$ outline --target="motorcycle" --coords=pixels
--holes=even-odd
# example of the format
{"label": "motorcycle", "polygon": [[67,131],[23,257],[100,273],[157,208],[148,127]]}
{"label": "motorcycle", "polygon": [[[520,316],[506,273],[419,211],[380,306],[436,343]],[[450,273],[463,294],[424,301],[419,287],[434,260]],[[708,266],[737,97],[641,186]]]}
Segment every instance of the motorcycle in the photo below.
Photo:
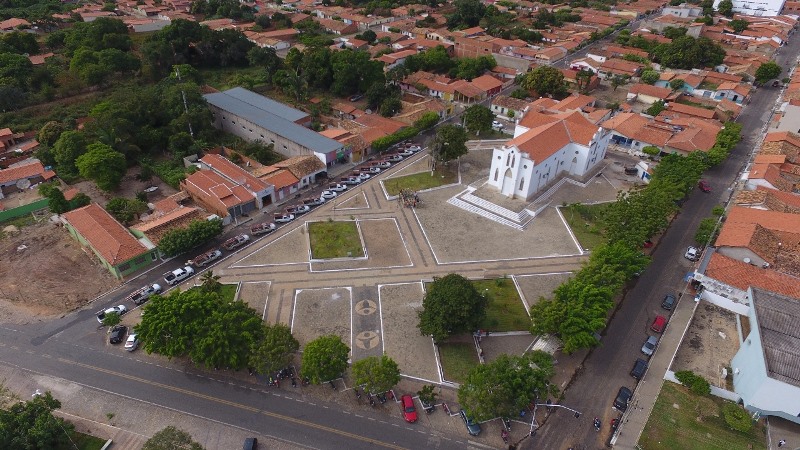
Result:
{"label": "motorcycle", "polygon": [[596,431],[600,431],[601,425],[601,421],[598,419],[600,418],[595,418],[594,421],[594,426]]}
{"label": "motorcycle", "polygon": [[511,431],[511,422],[509,418],[502,418],[503,425],[506,431],[509,432]]}
{"label": "motorcycle", "polygon": [[303,377],[302,382],[301,380],[302,386],[308,386],[310,383],[310,379],[307,377]]}
{"label": "motorcycle", "polygon": [[297,387],[297,382],[295,377],[293,376],[291,379],[292,387],[295,388]]}
{"label": "motorcycle", "polygon": [[618,418],[611,420],[611,429],[613,433],[618,427],[619,425],[619,420]]}
{"label": "motorcycle", "polygon": [[507,444],[509,443],[509,433],[507,430],[503,429],[502,431],[501,429],[501,437],[506,445]]}
{"label": "motorcycle", "polygon": [[377,394],[377,396],[381,404],[382,404],[386,403],[387,399],[385,394],[381,393],[382,394]]}
{"label": "motorcycle", "polygon": [[361,398],[361,394],[357,386],[356,388],[355,386],[354,391],[357,399],[359,399]]}
{"label": "motorcycle", "polygon": [[337,389],[332,379],[331,381],[330,379],[329,383],[331,387],[335,392]]}
{"label": "motorcycle", "polygon": [[376,403],[372,395],[370,394],[368,394],[368,398],[370,405],[370,406],[374,407]]}

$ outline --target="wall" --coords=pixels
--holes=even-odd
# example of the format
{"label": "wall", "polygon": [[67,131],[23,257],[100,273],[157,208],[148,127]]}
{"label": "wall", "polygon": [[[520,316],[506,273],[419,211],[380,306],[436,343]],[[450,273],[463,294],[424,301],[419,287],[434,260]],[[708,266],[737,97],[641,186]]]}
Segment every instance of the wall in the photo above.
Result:
{"label": "wall", "polygon": [[46,209],[48,206],[48,199],[41,199],[31,203],[14,208],[2,211],[0,211],[0,222],[8,220],[25,215],[37,210]]}

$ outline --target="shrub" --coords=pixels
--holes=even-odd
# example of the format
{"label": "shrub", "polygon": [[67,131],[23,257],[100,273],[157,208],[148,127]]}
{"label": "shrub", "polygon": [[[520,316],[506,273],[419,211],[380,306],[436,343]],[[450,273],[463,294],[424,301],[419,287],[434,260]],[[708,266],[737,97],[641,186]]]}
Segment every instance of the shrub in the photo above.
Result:
{"label": "shrub", "polygon": [[680,371],[675,373],[675,377],[692,392],[699,395],[710,395],[710,385],[707,380],[691,371]]}
{"label": "shrub", "polygon": [[199,219],[191,222],[187,228],[179,228],[167,231],[159,242],[158,247],[159,251],[168,257],[174,256],[189,250],[202,244],[212,239],[223,232],[223,228],[222,219],[207,220]]}
{"label": "shrub", "polygon": [[726,403],[723,408],[723,415],[726,422],[732,429],[744,433],[750,432],[753,422],[748,412],[741,407],[733,403]]}

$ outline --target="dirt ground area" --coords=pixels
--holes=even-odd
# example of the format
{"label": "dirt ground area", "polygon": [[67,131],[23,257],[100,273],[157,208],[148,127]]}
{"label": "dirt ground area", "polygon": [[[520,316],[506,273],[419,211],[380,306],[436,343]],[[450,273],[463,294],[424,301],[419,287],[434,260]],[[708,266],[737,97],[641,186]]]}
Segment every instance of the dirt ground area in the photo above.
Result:
{"label": "dirt ground area", "polygon": [[0,241],[0,258],[3,262],[0,266],[0,321],[12,323],[27,323],[60,315],[83,306],[100,294],[120,284],[104,267],[94,261],[64,229],[48,222],[44,222],[24,227]]}
{"label": "dirt ground area", "polygon": [[91,181],[80,181],[66,187],[67,188],[76,188],[81,192],[88,196],[95,202],[104,207],[108,201],[116,197],[134,198],[136,194],[151,186],[157,186],[158,190],[148,195],[148,202],[153,203],[165,198],[177,192],[175,189],[165,183],[155,176],[150,181],[142,182],[135,177],[139,174],[140,169],[136,167],[128,170],[121,182],[119,190],[112,192],[105,192],[97,188],[96,184]]}
{"label": "dirt ground area", "polygon": [[518,356],[524,354],[527,349],[532,345],[535,339],[532,335],[528,334],[502,335],[495,335],[494,333],[487,337],[481,337],[480,346],[484,353],[484,357],[487,362],[491,362],[502,354],[506,354]]}
{"label": "dirt ground area", "polygon": [[396,220],[392,218],[372,219],[358,221],[360,232],[366,249],[367,259],[344,261],[312,262],[312,271],[391,267],[406,266],[411,266],[412,264],[408,251],[402,238]]}
{"label": "dirt ground area", "polygon": [[597,107],[606,107],[610,103],[616,103],[621,104],[626,102],[627,95],[630,85],[619,86],[615,91],[609,82],[602,81],[598,88],[591,92],[591,95],[599,100]]}
{"label": "dirt ground area", "polygon": [[466,185],[472,184],[479,180],[488,179],[488,173],[491,165],[492,149],[471,149],[469,153],[463,156],[459,160],[459,168],[461,176],[461,184]]}
{"label": "dirt ground area", "polygon": [[308,263],[309,256],[308,247],[309,246],[307,236],[304,232],[305,227],[299,227],[271,241],[266,245],[251,252],[245,251],[246,256],[233,262],[229,267],[247,267],[292,264],[303,264]]}
{"label": "dirt ground area", "polygon": [[730,311],[707,302],[701,301],[677,353],[671,369],[672,371],[690,370],[704,377],[712,384],[719,387],[726,388],[724,381],[721,377],[722,368],[730,366],[730,361],[735,355],[739,348],[739,339],[736,322],[736,314]]}
{"label": "dirt ground area", "polygon": [[344,288],[331,288],[329,289],[312,289],[298,291],[295,298],[296,303],[292,325],[292,333],[302,346],[316,338],[323,335],[338,335],[344,343],[351,347],[351,295],[349,290]]}
{"label": "dirt ground area", "polygon": [[572,273],[560,273],[558,274],[545,274],[523,275],[514,277],[528,309],[542,298],[549,299],[553,297],[553,291],[570,277]]}
{"label": "dirt ground area", "polygon": [[[447,203],[449,198],[461,192],[464,186],[456,186],[422,194],[425,205],[414,211],[425,230],[439,263],[452,262],[540,257],[577,254],[579,251],[562,221],[554,208],[547,208],[532,222],[526,230],[521,231],[500,224]],[[475,239],[474,236],[483,236],[483,239]]]}
{"label": "dirt ground area", "polygon": [[260,315],[264,318],[271,282],[267,281],[262,282],[243,282],[239,290],[238,300],[240,300],[246,303]]}
{"label": "dirt ground area", "polygon": [[370,206],[362,187],[362,189],[354,194],[351,192],[345,192],[333,200],[333,209],[337,211],[345,210],[368,209],[371,207]]}
{"label": "dirt ground area", "polygon": [[418,320],[417,312],[422,309],[422,301],[424,294],[421,282],[410,284],[384,285],[379,287],[379,298],[381,306],[383,322],[384,348],[385,353],[397,362],[402,374],[435,382],[440,381],[433,344],[430,338],[420,335],[417,328]]}

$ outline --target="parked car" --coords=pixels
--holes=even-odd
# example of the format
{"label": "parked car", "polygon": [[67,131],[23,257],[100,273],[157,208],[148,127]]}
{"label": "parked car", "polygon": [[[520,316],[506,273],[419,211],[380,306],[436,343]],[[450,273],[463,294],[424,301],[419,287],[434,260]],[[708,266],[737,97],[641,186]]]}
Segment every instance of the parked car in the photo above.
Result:
{"label": "parked car", "polygon": [[243,445],[243,450],[257,450],[257,438],[253,437],[249,438],[246,438]]}
{"label": "parked car", "polygon": [[774,80],[772,83],[772,87],[780,87],[781,85],[780,81],[778,80]]}
{"label": "parked car", "polygon": [[403,149],[399,151],[398,150],[397,154],[403,157],[406,157],[413,156],[415,152],[412,151],[407,149]]}
{"label": "parked car", "polygon": [[349,98],[350,102],[355,102],[363,98],[364,96],[361,94],[357,94],[353,95]]}
{"label": "parked car", "polygon": [[650,329],[655,332],[659,333],[663,332],[664,329],[667,323],[667,319],[663,316],[660,315],[656,316],[656,317],[651,325]]}
{"label": "parked car", "polygon": [[361,177],[355,176],[351,176],[347,177],[343,177],[340,181],[346,185],[356,185],[360,184],[362,181]]}
{"label": "parked car", "polygon": [[696,261],[699,259],[700,255],[700,251],[697,247],[690,246],[685,253],[685,258],[691,261]]}
{"label": "parked car", "polygon": [[191,260],[187,261],[187,265],[193,265],[197,267],[201,267],[205,266],[218,259],[222,257],[222,253],[219,249],[215,249],[210,251],[203,254],[199,255]]}
{"label": "parked car", "polygon": [[364,172],[353,172],[351,176],[354,177],[358,178],[361,182],[367,181],[372,176],[368,173]]}
{"label": "parked car", "polygon": [[646,371],[648,365],[647,361],[640,358],[637,358],[632,369],[630,373],[631,376],[638,381],[643,377]]}
{"label": "parked car", "polygon": [[147,301],[152,295],[158,294],[162,292],[162,287],[158,284],[150,284],[152,285],[145,286],[130,294],[126,299],[132,301],[135,305],[140,305]]}
{"label": "parked car", "polygon": [[466,410],[461,409],[459,413],[466,426],[468,433],[473,436],[478,436],[481,432],[481,428],[479,424],[475,422],[467,416]]}
{"label": "parked car", "polygon": [[403,156],[399,154],[395,153],[391,154],[389,154],[384,157],[385,160],[394,163],[399,162],[403,160]]}
{"label": "parked car", "polygon": [[324,190],[321,194],[321,198],[325,200],[330,200],[336,197],[337,195],[338,194],[334,191],[330,190]]}
{"label": "parked car", "polygon": [[495,129],[500,129],[504,128],[504,124],[496,120],[492,122],[492,128]]}
{"label": "parked car", "polygon": [[409,423],[413,423],[417,421],[417,414],[413,399],[410,394],[406,394],[401,396],[401,400],[400,405],[403,412],[404,419]]}
{"label": "parked car", "polygon": [[296,206],[290,207],[286,210],[288,214],[292,214],[296,216],[298,216],[309,212],[311,208],[307,205],[298,205]]}
{"label": "parked car", "polygon": [[666,294],[661,304],[661,307],[666,310],[671,311],[674,306],[676,302],[676,299],[674,295],[670,294]]}
{"label": "parked car", "polygon": [[127,327],[123,325],[117,325],[112,328],[109,339],[110,344],[118,344],[122,342],[125,336],[127,331]]}
{"label": "parked car", "polygon": [[98,322],[102,324],[103,320],[104,320],[106,315],[114,313],[121,316],[127,313],[127,307],[124,305],[120,305],[111,307],[97,313],[96,315]]}
{"label": "parked car", "polygon": [[632,396],[632,391],[628,388],[623,386],[619,390],[617,396],[614,401],[613,406],[618,410],[622,412],[626,410]]}
{"label": "parked car", "polygon": [[381,172],[381,171],[380,167],[372,166],[368,167],[362,167],[358,170],[362,173],[377,174]]}
{"label": "parked car", "polygon": [[325,199],[322,197],[318,197],[320,198],[310,198],[303,201],[303,204],[309,207],[315,207],[323,205],[325,203]]}
{"label": "parked car", "polygon": [[711,192],[712,188],[708,182],[704,180],[700,180],[698,184],[698,186],[702,192]]}
{"label": "parked car", "polygon": [[259,224],[251,226],[250,231],[254,236],[265,235],[271,233],[277,229],[277,225],[272,222],[264,222]]}
{"label": "parked car", "polygon": [[240,234],[228,240],[222,245],[226,250],[231,251],[246,244],[251,238],[246,234]]}
{"label": "parked car", "polygon": [[382,169],[386,169],[391,167],[391,165],[392,165],[390,161],[382,160],[384,161],[378,161],[373,163],[372,165],[373,167],[377,167]]}
{"label": "parked car", "polygon": [[411,144],[406,146],[406,150],[413,152],[411,153],[416,153],[421,151],[422,149],[422,147],[418,145],[414,144]]}
{"label": "parked car", "polygon": [[658,336],[649,336],[641,349],[641,352],[648,356],[652,356],[657,345],[658,341]]}
{"label": "parked car", "polygon": [[276,213],[274,216],[274,221],[277,223],[288,223],[294,220],[295,218],[296,217],[292,214],[284,213]]}
{"label": "parked car", "polygon": [[139,342],[137,335],[137,334],[134,333],[129,335],[125,343],[124,347],[126,351],[131,352],[135,350],[138,348]]}
{"label": "parked car", "polygon": [[328,186],[328,190],[335,192],[343,192],[347,190],[348,186],[344,184],[339,183],[335,183]]}
{"label": "parked car", "polygon": [[184,266],[186,267],[176,269],[170,272],[165,273],[163,276],[168,285],[174,285],[192,276],[195,272],[193,268],[189,266]]}

